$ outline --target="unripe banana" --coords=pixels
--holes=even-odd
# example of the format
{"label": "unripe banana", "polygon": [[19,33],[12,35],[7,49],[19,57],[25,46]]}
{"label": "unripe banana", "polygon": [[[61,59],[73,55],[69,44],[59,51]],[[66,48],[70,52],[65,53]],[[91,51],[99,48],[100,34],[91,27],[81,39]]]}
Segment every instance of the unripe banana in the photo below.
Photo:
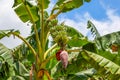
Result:
{"label": "unripe banana", "polygon": [[51,27],[50,32],[52,36],[52,37],[54,40],[58,45],[59,46],[62,48],[63,47],[65,47],[68,41],[67,32],[66,31],[66,27],[62,25],[56,25],[58,26]]}

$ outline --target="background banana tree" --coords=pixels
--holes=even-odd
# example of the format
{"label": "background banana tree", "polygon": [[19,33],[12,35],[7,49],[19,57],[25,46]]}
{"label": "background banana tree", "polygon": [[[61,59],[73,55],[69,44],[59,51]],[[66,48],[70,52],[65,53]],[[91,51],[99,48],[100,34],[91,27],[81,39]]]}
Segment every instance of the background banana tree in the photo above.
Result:
{"label": "background banana tree", "polygon": [[[83,5],[84,2],[90,2],[90,0],[58,0],[53,8],[50,13],[50,16],[46,10],[47,9],[50,2],[49,0],[14,0],[15,3],[14,3],[13,7],[16,13],[23,22],[32,24],[31,29],[31,35],[26,38],[24,38],[21,36],[19,31],[9,30],[1,30],[0,33],[0,39],[4,38],[5,36],[9,37],[10,35],[14,35],[14,37],[18,37],[19,39],[24,40],[22,44],[12,49],[9,49],[2,44],[0,44],[0,79],[3,80],[29,80],[27,79],[34,80],[52,80],[50,79],[57,80],[61,79],[64,80],[85,80],[92,79],[94,80],[99,79],[106,80],[104,79],[113,80],[119,80],[120,76],[120,68],[119,59],[120,61],[119,52],[119,43],[116,43],[120,40],[119,39],[115,39],[111,37],[112,39],[111,41],[107,41],[111,38],[107,36],[100,36],[97,30],[92,22],[88,21],[88,28],[90,28],[92,33],[97,37],[92,41],[89,40],[78,31],[76,30],[72,27],[68,26],[63,23],[58,23],[57,17],[60,13],[64,13],[72,10],[78,8]],[[59,62],[59,56],[55,55],[61,50],[65,51],[70,54],[68,55],[69,59],[64,62],[68,64],[66,67],[62,62],[63,57]],[[113,40],[116,44],[114,45],[117,45],[117,49],[115,48],[116,53],[114,54],[108,50],[107,52],[106,50],[111,48],[113,44]],[[49,37],[50,35],[52,38],[52,43]],[[113,35],[114,34],[107,34],[109,35]]]}

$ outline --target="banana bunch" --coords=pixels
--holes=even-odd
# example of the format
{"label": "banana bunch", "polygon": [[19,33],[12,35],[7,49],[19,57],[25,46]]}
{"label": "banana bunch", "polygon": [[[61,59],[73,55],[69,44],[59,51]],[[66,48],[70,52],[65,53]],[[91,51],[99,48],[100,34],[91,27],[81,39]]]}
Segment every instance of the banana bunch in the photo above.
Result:
{"label": "banana bunch", "polygon": [[50,31],[51,35],[54,40],[58,45],[59,46],[62,48],[64,48],[66,45],[68,41],[67,33],[66,30],[67,30],[65,26],[64,28],[64,25],[60,24],[61,25],[57,25],[53,27],[51,27]]}

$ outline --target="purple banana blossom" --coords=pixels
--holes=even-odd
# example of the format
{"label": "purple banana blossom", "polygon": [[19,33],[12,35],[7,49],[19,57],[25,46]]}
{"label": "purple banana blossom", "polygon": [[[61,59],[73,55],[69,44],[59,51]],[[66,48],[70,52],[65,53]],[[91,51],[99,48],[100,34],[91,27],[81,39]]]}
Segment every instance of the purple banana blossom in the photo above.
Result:
{"label": "purple banana blossom", "polygon": [[66,68],[68,64],[68,55],[67,50],[66,52],[65,50],[61,52],[60,55],[60,59],[62,63],[63,68]]}

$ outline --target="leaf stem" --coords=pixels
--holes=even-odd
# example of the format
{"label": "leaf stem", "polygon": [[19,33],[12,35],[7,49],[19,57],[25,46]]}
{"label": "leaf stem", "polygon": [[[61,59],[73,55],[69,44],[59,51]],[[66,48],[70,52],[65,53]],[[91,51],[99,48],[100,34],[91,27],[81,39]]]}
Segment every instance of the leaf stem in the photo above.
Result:
{"label": "leaf stem", "polygon": [[78,52],[82,51],[82,48],[78,49],[70,49],[66,51],[68,52]]}
{"label": "leaf stem", "polygon": [[50,59],[54,58],[56,56],[54,55],[53,55],[49,57],[43,61],[41,65],[44,66],[50,61]]}
{"label": "leaf stem", "polygon": [[44,53],[44,60],[45,60],[49,52],[54,49],[57,45],[57,43],[55,44]]}
{"label": "leaf stem", "polygon": [[42,50],[43,50],[42,54],[43,54],[45,50],[45,44],[46,46],[45,42],[44,38],[45,40],[44,31],[45,33],[44,28],[44,0],[40,0],[42,1],[41,12],[41,33],[42,37],[41,35],[42,45]]}
{"label": "leaf stem", "polygon": [[33,53],[36,58],[36,54],[37,54],[35,50],[33,48],[23,37],[16,33],[12,32],[9,34],[12,34],[22,40],[30,49]]}
{"label": "leaf stem", "polygon": [[29,16],[30,16],[30,20],[32,21],[34,30],[36,37],[37,45],[38,49],[38,53],[40,53],[41,49],[41,44],[39,38],[38,33],[35,22],[34,23],[34,19],[30,10],[27,4],[26,6],[24,3],[24,0],[22,0],[23,3],[27,11]]}
{"label": "leaf stem", "polygon": [[[44,23],[44,0],[38,0],[38,5],[40,17],[40,24],[41,30],[40,34],[41,48],[41,55],[40,53],[41,58],[40,56],[41,60],[43,60],[43,56],[45,55],[43,55],[45,51],[45,46],[46,44],[45,39],[46,35],[45,37]],[[41,2],[41,3],[40,4],[40,2]]]}

